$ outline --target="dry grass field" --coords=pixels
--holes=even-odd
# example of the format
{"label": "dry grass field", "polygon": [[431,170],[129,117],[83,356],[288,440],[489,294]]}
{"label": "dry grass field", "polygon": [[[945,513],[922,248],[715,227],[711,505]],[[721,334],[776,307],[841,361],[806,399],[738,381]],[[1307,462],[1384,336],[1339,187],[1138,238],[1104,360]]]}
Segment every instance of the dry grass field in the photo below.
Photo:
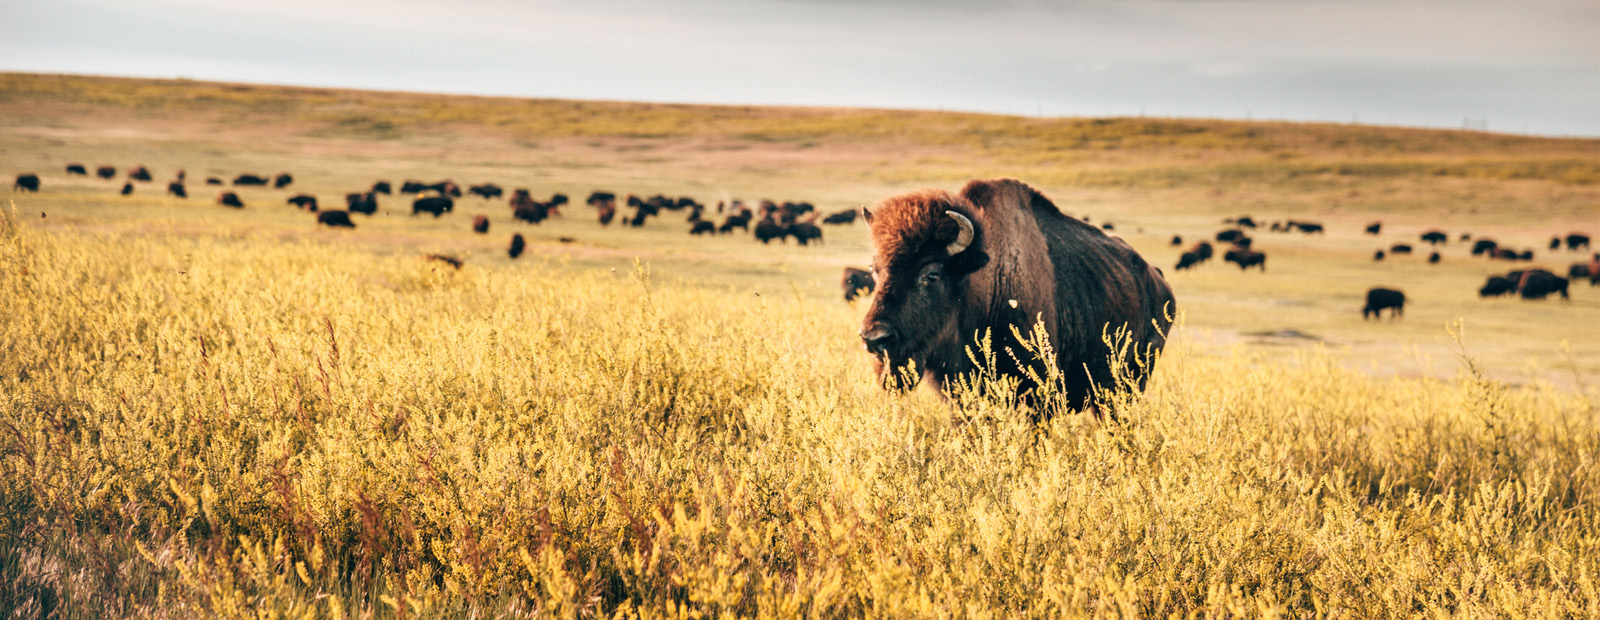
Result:
{"label": "dry grass field", "polygon": [[[0,201],[0,586],[4,617],[963,617],[1600,617],[1600,288],[1574,283],[1571,300],[1478,299],[1484,277],[1529,265],[1472,258],[1456,234],[1495,238],[1558,272],[1587,253],[1545,250],[1550,235],[1600,230],[1600,142],[1378,127],[1158,119],[1041,119],[933,112],[723,107],[484,98],[0,73],[0,173],[38,172],[44,189]],[[970,395],[889,394],[876,387],[855,333],[862,309],[840,301],[838,270],[867,260],[865,227],[826,227],[823,246],[761,245],[743,233],[699,239],[671,212],[641,228],[601,227],[580,200],[590,191],[806,201],[832,213],[900,192],[1014,175],[1042,189],[1067,212],[1105,223],[1166,271],[1183,315],[1145,395],[1118,398],[1112,423],[1065,416],[1035,427],[1025,414]],[[572,194],[580,203],[540,225],[513,222],[505,202],[466,197],[444,218],[409,216],[409,199],[390,195],[352,230],[325,229],[283,200],[302,191],[334,205],[375,180],[443,179]],[[1323,222],[1327,235],[1252,233],[1269,269],[1245,273],[1220,261],[1178,273],[1172,235],[1203,240],[1240,214]],[[240,189],[246,209],[216,207],[204,177],[293,172],[291,189]],[[1437,227],[1453,233],[1437,266],[1416,255],[1373,263],[1371,252]],[[66,163],[149,166],[156,179],[120,197],[122,182],[64,175]],[[1363,321],[1358,310],[1369,286],[1401,287],[1410,299],[1403,320]],[[192,198],[165,197],[160,188],[182,167]],[[464,258],[460,271],[420,258],[429,252]],[[523,258],[505,255],[512,232],[530,240]],[[492,219],[488,236],[468,230],[477,213]],[[1378,238],[1360,232],[1373,219],[1386,223]]]}

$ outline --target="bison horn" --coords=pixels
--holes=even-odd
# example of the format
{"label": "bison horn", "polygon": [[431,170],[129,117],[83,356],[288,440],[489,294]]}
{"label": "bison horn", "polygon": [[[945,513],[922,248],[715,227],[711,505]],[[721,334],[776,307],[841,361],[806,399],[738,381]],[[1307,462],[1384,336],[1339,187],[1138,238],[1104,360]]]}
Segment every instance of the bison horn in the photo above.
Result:
{"label": "bison horn", "polygon": [[956,240],[947,246],[947,252],[949,256],[954,256],[962,252],[970,245],[974,238],[975,234],[974,227],[971,221],[965,216],[955,211],[946,211],[946,214],[955,220],[960,227],[960,231]]}

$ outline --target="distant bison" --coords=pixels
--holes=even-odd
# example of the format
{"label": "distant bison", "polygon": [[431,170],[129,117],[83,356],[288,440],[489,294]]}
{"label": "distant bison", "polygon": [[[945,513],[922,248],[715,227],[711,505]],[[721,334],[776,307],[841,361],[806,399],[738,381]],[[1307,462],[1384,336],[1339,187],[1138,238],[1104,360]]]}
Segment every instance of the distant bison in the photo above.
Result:
{"label": "distant bison", "polygon": [[1182,236],[1178,235],[1174,235],[1171,240],[1170,243],[1171,246],[1180,246],[1183,244],[1183,240]]}
{"label": "distant bison", "polygon": [[768,244],[771,239],[776,239],[782,242],[786,241],[788,233],[788,227],[778,224],[773,218],[769,217],[758,222],[754,230],[755,237],[764,244]]}
{"label": "distant bison", "polygon": [[1241,216],[1235,220],[1235,224],[1240,227],[1253,229],[1257,228],[1256,222],[1249,216]]}
{"label": "distant bison", "polygon": [[[888,198],[863,215],[869,224],[877,273],[877,292],[859,333],[885,386],[909,389],[918,379],[901,373],[910,364],[941,392],[981,369],[968,353],[975,337],[994,340],[991,372],[1015,380],[1012,397],[1031,400],[1043,389],[1060,390],[1066,409],[1099,411],[1097,401],[1120,389],[1142,390],[1152,369],[1150,357],[1162,350],[1175,308],[1173,293],[1161,274],[1125,242],[1063,214],[1049,199],[1019,180],[971,180],[957,196],[941,191],[916,192]],[[1025,349],[1017,334],[1030,334],[1036,324],[1042,334],[1050,373],[1039,372],[1021,357]],[[1103,337],[1108,331],[1126,334],[1125,347],[1113,348]],[[1053,386],[1038,386],[1041,375],[1052,378]]]}
{"label": "distant bison", "polygon": [[875,289],[876,283],[871,271],[850,267],[844,267],[841,285],[845,301],[850,302],[863,295],[872,293]]}
{"label": "distant bison", "polygon": [[187,198],[187,192],[184,184],[180,181],[173,181],[168,183],[167,190],[167,194],[181,198]]}
{"label": "distant bison", "polygon": [[1406,298],[1403,292],[1391,289],[1375,287],[1369,290],[1366,299],[1366,303],[1362,310],[1364,320],[1370,318],[1381,318],[1381,311],[1388,308],[1391,312],[1391,319],[1399,318],[1403,313]]}
{"label": "distant bison", "polygon": [[121,188],[120,193],[123,196],[127,196],[132,194],[134,190],[134,186],[132,182],[125,182],[124,186]]}
{"label": "distant bison", "polygon": [[1489,253],[1490,258],[1514,261],[1519,259],[1520,255],[1513,250],[1506,248],[1498,248]]}
{"label": "distant bison", "polygon": [[1324,234],[1324,229],[1323,224],[1311,222],[1304,222],[1288,221],[1288,227],[1296,229],[1307,234]]}
{"label": "distant bison", "polygon": [[281,189],[287,187],[293,183],[294,180],[291,174],[285,172],[279,174],[274,178],[273,185],[274,189]]}
{"label": "distant bison", "polygon": [[423,259],[443,263],[452,267],[458,270],[462,268],[464,264],[463,260],[454,256],[434,253],[434,254],[425,254]]}
{"label": "distant bison", "polygon": [[263,177],[251,174],[241,174],[234,179],[232,183],[235,186],[264,186],[268,184],[269,180]]}
{"label": "distant bison", "polygon": [[214,177],[208,177],[205,181],[205,185],[216,186],[220,186],[225,184],[222,178]]}
{"label": "distant bison", "polygon": [[446,196],[432,196],[419,198],[414,200],[412,214],[414,216],[420,213],[430,213],[437,218],[447,212],[453,211],[454,204],[452,199]]}
{"label": "distant bison", "polygon": [[497,198],[503,195],[503,189],[495,184],[489,183],[475,185],[469,187],[468,193],[479,196],[485,200]]}
{"label": "distant bison", "polygon": [[1202,241],[1191,247],[1190,252],[1195,253],[1199,258],[1201,262],[1207,261],[1213,257],[1214,251],[1213,247],[1210,242]]}
{"label": "distant bison", "polygon": [[371,186],[370,191],[375,193],[379,193],[387,195],[392,195],[392,186],[390,182],[381,180],[376,182]]}
{"label": "distant bison", "polygon": [[1365,227],[1365,233],[1369,235],[1376,235],[1380,234],[1382,227],[1382,222],[1373,222]]}
{"label": "distant bison", "polygon": [[823,237],[822,230],[818,226],[813,223],[807,222],[799,222],[789,226],[788,234],[795,238],[800,245],[805,246],[814,241],[821,243]]}
{"label": "distant bison", "polygon": [[1485,285],[1478,290],[1480,297],[1496,297],[1515,292],[1518,283],[1509,278],[1502,276],[1490,276],[1486,281]]}
{"label": "distant bison", "polygon": [[1236,229],[1229,229],[1217,232],[1214,239],[1221,242],[1231,242],[1243,236],[1244,235],[1243,231]]}
{"label": "distant bison", "polygon": [[1192,251],[1186,251],[1180,255],[1180,259],[1173,269],[1178,270],[1186,270],[1200,263],[1201,261],[1200,255]]}
{"label": "distant bison", "polygon": [[1562,239],[1559,237],[1552,237],[1548,244],[1548,250],[1554,251],[1560,249],[1562,245]]}
{"label": "distant bison", "polygon": [[285,203],[294,205],[299,208],[309,210],[315,213],[318,209],[318,203],[315,197],[305,194],[299,194],[287,199]]}
{"label": "distant bison", "polygon": [[347,194],[345,198],[347,203],[347,210],[352,213],[360,213],[370,216],[374,214],[379,206],[376,197],[376,192],[372,191]]}
{"label": "distant bison", "polygon": [[36,174],[30,173],[24,173],[16,176],[13,188],[13,191],[19,191],[38,192],[40,188],[40,179]]}
{"label": "distant bison", "polygon": [[522,235],[519,233],[513,235],[508,250],[508,254],[510,258],[515,259],[519,257],[525,251],[526,243]]}
{"label": "distant bison", "polygon": [[1590,247],[1590,237],[1585,234],[1575,232],[1567,235],[1565,240],[1568,250],[1573,251],[1577,251],[1581,249],[1586,249]]}
{"label": "distant bison", "polygon": [[1386,256],[1386,252],[1381,249],[1375,251],[1373,258],[1374,261],[1380,261],[1384,260]]}
{"label": "distant bison", "polygon": [[333,227],[343,227],[354,228],[355,224],[351,220],[347,211],[335,210],[329,210],[318,213],[317,218],[317,223]]}
{"label": "distant bison", "polygon": [[98,167],[96,171],[96,176],[103,179],[109,180],[115,177],[117,173],[117,171],[115,167],[107,165]]}
{"label": "distant bison", "polygon": [[152,176],[146,167],[141,165],[131,168],[128,172],[128,178],[133,181],[148,182],[152,180]]}
{"label": "distant bison", "polygon": [[1264,272],[1266,257],[1264,253],[1240,248],[1236,248],[1228,250],[1224,255],[1224,261],[1231,262],[1237,264],[1243,271],[1250,267],[1255,266]]}
{"label": "distant bison", "polygon": [[1596,274],[1591,268],[1590,262],[1578,262],[1570,265],[1568,270],[1567,277],[1570,280],[1588,279],[1592,277]]}
{"label": "distant bison", "polygon": [[1412,246],[1405,244],[1395,244],[1390,247],[1390,252],[1394,254],[1410,254],[1413,250]]}
{"label": "distant bison", "polygon": [[1431,230],[1420,235],[1421,240],[1433,245],[1437,245],[1447,243],[1448,239],[1448,235],[1442,231],[1436,230]]}
{"label": "distant bison", "polygon": [[1476,256],[1488,254],[1491,258],[1498,247],[1497,242],[1492,239],[1479,239],[1474,242],[1471,255]]}
{"label": "distant bison", "polygon": [[691,235],[716,234],[716,226],[713,222],[705,220],[695,220],[689,232]]}
{"label": "distant bison", "polygon": [[1568,292],[1568,280],[1543,269],[1531,269],[1523,273],[1517,288],[1522,298],[1527,299],[1542,299],[1552,293],[1559,293],[1563,299],[1570,299]]}
{"label": "distant bison", "polygon": [[859,211],[855,209],[851,209],[834,213],[827,216],[822,220],[826,224],[852,224],[856,221]]}
{"label": "distant bison", "polygon": [[216,199],[217,205],[227,206],[237,208],[244,208],[244,204],[236,193],[231,191],[227,191],[219,194]]}
{"label": "distant bison", "polygon": [[490,223],[488,218],[484,215],[480,214],[475,216],[472,221],[472,231],[478,234],[488,234]]}
{"label": "distant bison", "polygon": [[1253,245],[1253,239],[1246,236],[1240,236],[1233,241],[1233,247],[1246,249],[1250,249]]}
{"label": "distant bison", "polygon": [[1116,230],[1115,229],[1115,225],[1110,222],[1106,222],[1101,225],[1102,230],[1112,231]]}
{"label": "distant bison", "polygon": [[1431,264],[1438,264],[1442,259],[1441,255],[1438,251],[1433,251],[1429,256],[1427,261]]}
{"label": "distant bison", "polygon": [[66,165],[66,173],[69,175],[80,175],[87,176],[88,174],[86,167],[84,165],[76,163]]}

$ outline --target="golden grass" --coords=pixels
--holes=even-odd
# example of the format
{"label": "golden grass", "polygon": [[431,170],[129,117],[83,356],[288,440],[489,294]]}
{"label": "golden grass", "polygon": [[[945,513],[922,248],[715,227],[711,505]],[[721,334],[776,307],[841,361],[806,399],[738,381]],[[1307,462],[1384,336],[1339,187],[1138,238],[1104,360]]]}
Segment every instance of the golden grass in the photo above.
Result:
{"label": "golden grass", "polygon": [[650,267],[595,271],[536,256],[514,263],[472,262],[459,273],[401,254],[331,241],[287,242],[255,236],[132,234],[46,228],[8,209],[0,226],[0,614],[105,617],[1291,617],[1600,616],[1600,425],[1588,396],[1538,383],[1514,390],[1475,371],[1471,331],[1455,380],[1374,377],[1344,368],[1338,355],[1313,350],[1274,364],[1249,351],[1206,352],[1180,328],[1146,395],[1117,402],[1118,422],[1099,425],[1068,415],[1036,429],[1023,414],[967,397],[950,406],[924,392],[896,398],[873,387],[867,362],[851,343],[852,310],[804,296],[761,296],[652,275]]}

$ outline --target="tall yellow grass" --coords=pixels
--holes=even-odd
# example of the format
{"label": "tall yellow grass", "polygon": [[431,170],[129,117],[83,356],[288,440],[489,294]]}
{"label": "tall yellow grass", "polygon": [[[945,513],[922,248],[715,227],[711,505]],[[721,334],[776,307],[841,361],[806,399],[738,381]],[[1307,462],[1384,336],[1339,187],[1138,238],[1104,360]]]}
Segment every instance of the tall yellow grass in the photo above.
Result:
{"label": "tall yellow grass", "polygon": [[952,406],[924,392],[899,397],[874,388],[843,305],[757,296],[662,278],[642,264],[631,273],[581,270],[536,257],[503,268],[472,262],[459,272],[408,255],[252,238],[113,235],[34,228],[9,212],[0,223],[0,597],[3,616],[124,617],[385,618],[450,617],[873,617],[878,618],[1600,616],[1600,426],[1586,397],[1537,384],[1515,390],[1473,374],[1468,324],[1462,375],[1453,381],[1373,377],[1344,369],[1332,353],[1303,354],[1292,364],[1267,364],[1251,354],[1207,355],[1188,345],[1180,327],[1145,396],[1117,402],[1117,420],[1103,425],[1066,415],[1036,427],[1023,414],[974,398]]}

